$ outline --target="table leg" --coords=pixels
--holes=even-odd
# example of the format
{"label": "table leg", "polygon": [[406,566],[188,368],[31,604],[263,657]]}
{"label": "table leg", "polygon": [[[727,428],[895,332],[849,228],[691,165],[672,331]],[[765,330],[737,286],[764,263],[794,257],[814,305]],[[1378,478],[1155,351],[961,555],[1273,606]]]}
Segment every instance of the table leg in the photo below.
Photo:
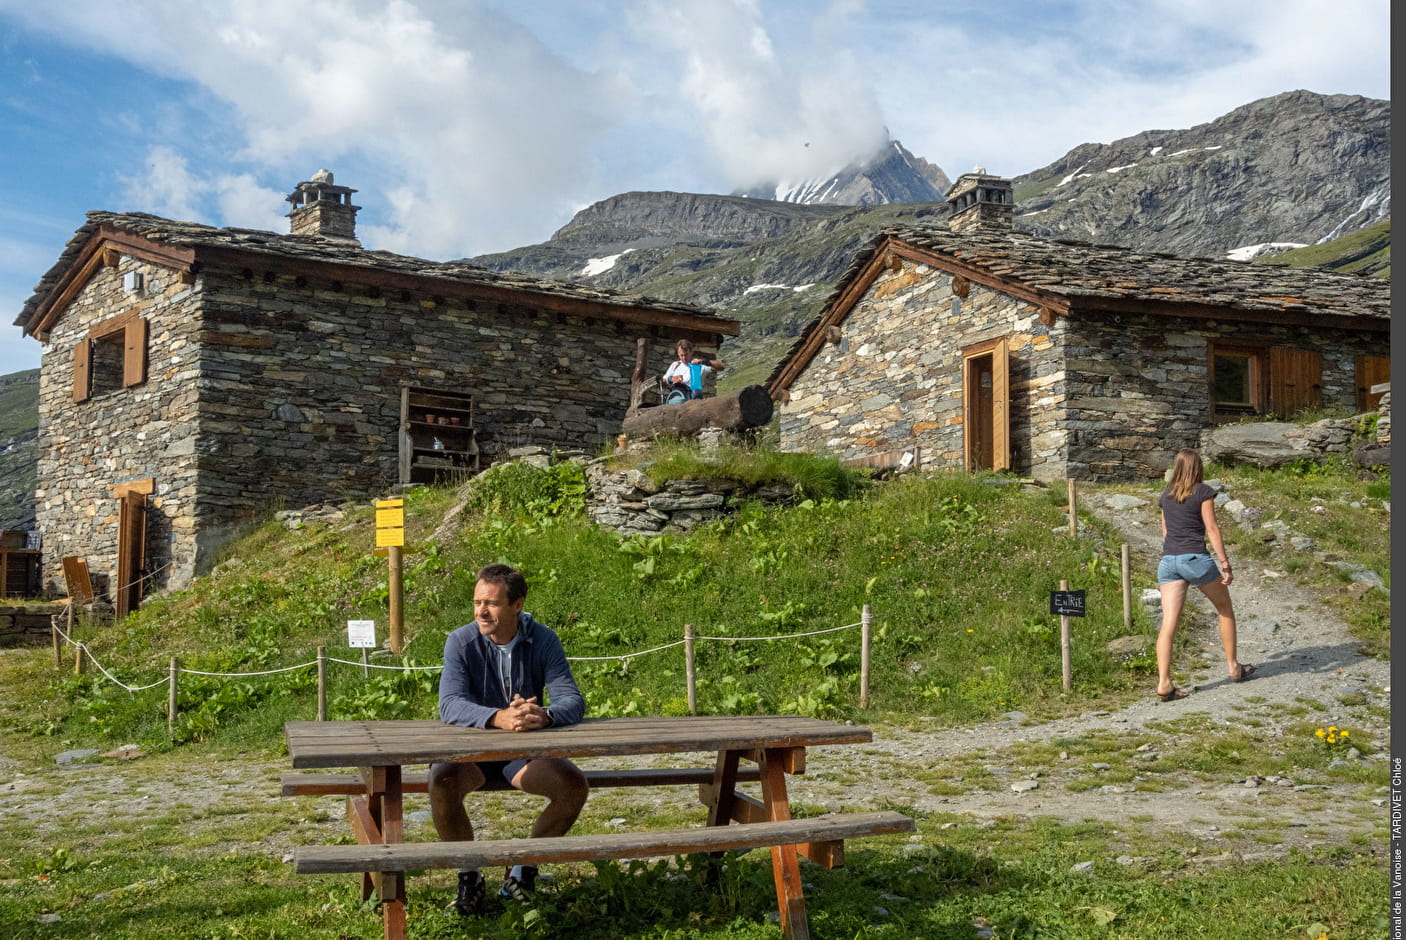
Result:
{"label": "table leg", "polygon": [[[809,940],[808,920],[806,914],[796,845],[772,846],[772,864],[782,929],[785,936],[791,940]],[[760,765],[762,793],[767,819],[771,821],[789,820],[791,816],[785,778],[785,769],[791,756],[789,748],[765,749],[761,755]]]}
{"label": "table leg", "polygon": [[[401,767],[396,765],[363,769],[363,775],[368,783],[367,808],[375,829],[373,837],[378,836],[375,840],[386,844],[403,842],[403,792]],[[406,935],[405,880],[403,872],[382,872],[377,874],[367,873],[363,880],[363,893],[369,879],[378,882],[383,918],[385,940],[404,940]]]}
{"label": "table leg", "polygon": [[732,817],[737,768],[739,763],[739,751],[720,751],[717,757],[711,787],[708,793],[708,826],[725,826],[730,824]]}

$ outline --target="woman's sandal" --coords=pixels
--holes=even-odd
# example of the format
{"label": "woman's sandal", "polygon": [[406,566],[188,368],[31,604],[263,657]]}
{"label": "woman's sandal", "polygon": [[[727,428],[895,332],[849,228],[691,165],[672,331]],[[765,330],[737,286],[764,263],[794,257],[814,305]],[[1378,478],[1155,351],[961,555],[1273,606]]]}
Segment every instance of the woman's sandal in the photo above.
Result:
{"label": "woman's sandal", "polygon": [[1169,702],[1186,698],[1188,697],[1188,693],[1174,686],[1172,689],[1165,693],[1156,693],[1157,698],[1162,702]]}
{"label": "woman's sandal", "polygon": [[1239,675],[1231,677],[1231,681],[1237,682],[1241,682],[1245,681],[1253,676],[1256,670],[1255,665],[1241,663],[1239,666]]}

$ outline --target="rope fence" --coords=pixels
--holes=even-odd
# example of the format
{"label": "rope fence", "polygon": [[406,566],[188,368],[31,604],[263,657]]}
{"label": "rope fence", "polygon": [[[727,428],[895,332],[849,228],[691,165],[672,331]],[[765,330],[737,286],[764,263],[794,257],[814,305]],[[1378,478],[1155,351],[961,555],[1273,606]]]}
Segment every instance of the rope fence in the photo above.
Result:
{"label": "rope fence", "polygon": [[[172,657],[165,677],[144,685],[128,685],[118,678],[95,657],[82,641],[74,640],[71,634],[73,614],[71,603],[66,613],[55,614],[51,618],[55,667],[62,665],[61,651],[64,644],[74,647],[74,675],[83,675],[88,662],[106,679],[131,694],[165,685],[169,686],[167,722],[169,731],[177,719],[177,699],[178,677],[182,674],[213,678],[241,678],[267,676],[316,667],[318,675],[317,720],[326,720],[327,674],[327,663],[362,667],[364,674],[370,669],[393,670],[407,673],[419,671],[442,671],[444,665],[388,665],[342,659],[326,655],[324,647],[318,646],[316,659],[284,667],[250,672],[215,672],[180,667],[178,658]],[[685,647],[686,683],[687,698],[690,714],[697,714],[695,643],[699,641],[731,643],[743,642],[794,640],[861,628],[860,707],[868,707],[872,633],[872,616],[870,606],[865,604],[860,622],[801,633],[758,637],[694,635],[692,624],[684,625],[684,639],[651,648],[612,656],[589,656],[567,657],[568,662],[624,661],[681,646]],[[67,632],[59,622],[65,619],[69,622]]]}

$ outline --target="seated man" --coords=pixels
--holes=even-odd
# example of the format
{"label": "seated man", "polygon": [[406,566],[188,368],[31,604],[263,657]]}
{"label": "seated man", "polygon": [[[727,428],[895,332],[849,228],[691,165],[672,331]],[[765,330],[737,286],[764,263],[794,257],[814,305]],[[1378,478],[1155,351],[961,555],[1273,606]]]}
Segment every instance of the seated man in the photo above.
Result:
{"label": "seated man", "polygon": [[[522,610],[528,589],[523,573],[506,565],[494,564],[479,570],[474,595],[475,621],[452,632],[447,638],[439,692],[439,717],[444,722],[460,726],[521,732],[578,723],[586,709],[557,635]],[[518,790],[546,797],[548,802],[531,829],[533,838],[565,835],[578,817],[589,792],[585,777],[571,761],[558,758],[480,763],[437,763],[430,766],[428,791],[434,825],[441,841],[470,841],[474,831],[463,804],[467,794],[481,787],[489,775],[500,775]],[[457,898],[449,907],[465,917],[481,910],[486,884],[476,868],[459,871]],[[534,887],[537,867],[520,865],[511,867],[500,888],[500,896],[524,900]],[[541,705],[544,688],[549,696],[549,707]]]}
{"label": "seated man", "polygon": [[[666,390],[666,404],[678,400],[689,400],[702,398],[701,384],[703,376],[715,372],[722,372],[727,366],[720,360],[710,359],[700,353],[696,355],[692,342],[686,339],[680,339],[677,345],[677,360],[671,364],[664,374],[663,379]],[[689,366],[699,366],[697,383],[693,381],[693,370]]]}

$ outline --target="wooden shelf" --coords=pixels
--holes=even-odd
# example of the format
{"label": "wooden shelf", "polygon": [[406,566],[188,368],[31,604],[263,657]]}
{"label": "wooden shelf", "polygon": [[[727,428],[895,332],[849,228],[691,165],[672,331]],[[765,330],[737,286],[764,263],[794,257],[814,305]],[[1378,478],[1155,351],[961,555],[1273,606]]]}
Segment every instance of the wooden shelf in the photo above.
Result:
{"label": "wooden shelf", "polygon": [[[400,474],[402,483],[434,482],[457,477],[479,468],[479,453],[474,425],[474,400],[469,392],[410,386],[403,386],[401,393]],[[427,420],[428,415],[457,417],[461,419],[458,425]],[[438,449],[432,445],[437,439],[443,446]]]}

